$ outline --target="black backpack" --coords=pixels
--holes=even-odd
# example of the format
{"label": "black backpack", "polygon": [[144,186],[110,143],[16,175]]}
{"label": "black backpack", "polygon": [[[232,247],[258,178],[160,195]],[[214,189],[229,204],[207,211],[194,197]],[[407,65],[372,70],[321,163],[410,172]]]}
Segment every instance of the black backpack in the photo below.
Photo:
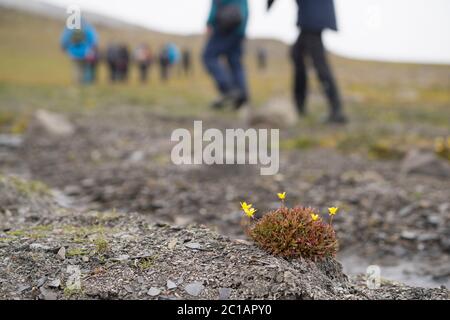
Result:
{"label": "black backpack", "polygon": [[215,0],[217,3],[218,10],[216,16],[216,23],[217,29],[220,33],[224,34],[228,34],[234,31],[242,24],[243,20],[243,15],[238,5],[230,4],[223,4],[223,1],[219,0]]}

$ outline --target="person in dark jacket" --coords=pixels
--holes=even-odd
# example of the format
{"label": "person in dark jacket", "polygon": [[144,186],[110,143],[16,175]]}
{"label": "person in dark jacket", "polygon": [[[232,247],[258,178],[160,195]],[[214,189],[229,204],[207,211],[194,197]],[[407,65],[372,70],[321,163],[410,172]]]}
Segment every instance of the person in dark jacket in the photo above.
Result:
{"label": "person in dark jacket", "polygon": [[257,66],[260,71],[265,71],[267,68],[267,50],[263,47],[259,47],[257,50],[256,54],[257,60]]}
{"label": "person in dark jacket", "polygon": [[212,0],[212,4],[211,9],[207,23],[208,35],[208,39],[203,54],[203,62],[206,68],[214,80],[221,97],[211,105],[215,108],[222,108],[230,101],[237,110],[248,101],[248,95],[245,71],[242,62],[243,49],[246,29],[249,13],[248,3],[247,0]]}
{"label": "person in dark jacket", "polygon": [[186,75],[190,75],[192,70],[192,55],[190,49],[186,48],[185,48],[182,53],[182,70],[185,76]]}
{"label": "person in dark jacket", "polygon": [[[326,29],[337,31],[337,27],[335,9],[333,0],[296,0],[298,7],[298,20],[297,24],[301,31],[299,36],[292,49],[292,57],[295,69],[294,86],[294,96],[297,108],[300,114],[306,114],[306,109],[307,83],[306,58],[310,57],[315,68],[324,91],[328,99],[330,107],[330,112],[326,122],[335,123],[345,123],[347,120],[343,112],[340,96],[334,77],[327,59],[326,52],[322,40],[322,32]],[[268,7],[269,9],[276,0],[268,0]]]}
{"label": "person in dark jacket", "polygon": [[160,70],[160,78],[162,82],[167,82],[169,78],[169,73],[170,61],[166,47],[162,47],[159,53],[158,61]]}
{"label": "person in dark jacket", "polygon": [[152,63],[152,53],[150,48],[147,44],[143,43],[139,45],[135,48],[134,55],[134,60],[138,68],[141,83],[144,84],[147,82],[148,78],[148,73]]}
{"label": "person in dark jacket", "polygon": [[118,58],[117,62],[118,80],[121,82],[126,82],[128,79],[129,64],[130,60],[130,55],[128,47],[126,44],[120,44],[118,48]]}
{"label": "person in dark jacket", "polygon": [[119,48],[118,44],[110,43],[107,48],[106,53],[106,61],[108,66],[110,78],[110,81],[113,83],[119,80],[118,61],[119,52]]}

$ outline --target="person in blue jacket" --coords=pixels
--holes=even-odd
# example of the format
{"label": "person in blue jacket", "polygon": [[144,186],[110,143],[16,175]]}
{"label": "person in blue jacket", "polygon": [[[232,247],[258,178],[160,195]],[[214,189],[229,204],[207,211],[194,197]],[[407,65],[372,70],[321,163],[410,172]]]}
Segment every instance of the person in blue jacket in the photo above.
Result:
{"label": "person in blue jacket", "polygon": [[70,29],[66,27],[63,32],[61,38],[61,46],[64,50],[74,62],[78,81],[85,84],[92,83],[95,77],[95,64],[98,57],[93,57],[97,55],[98,37],[95,28],[82,18],[80,29]]}
{"label": "person in blue jacket", "polygon": [[[298,20],[297,24],[301,31],[299,36],[292,50],[292,57],[295,69],[294,86],[294,96],[297,108],[301,115],[306,114],[306,100],[308,85],[306,66],[306,58],[309,57],[312,61],[317,73],[323,89],[329,102],[330,110],[327,122],[334,123],[345,123],[347,119],[343,112],[342,105],[339,93],[334,77],[327,59],[326,52],[322,40],[322,32],[326,29],[337,31],[337,27],[335,9],[333,0],[296,0],[298,7]],[[275,0],[268,0],[268,8],[270,9]]]}
{"label": "person in blue jacket", "polygon": [[211,105],[215,108],[221,108],[230,103],[237,109],[244,105],[248,101],[247,81],[242,59],[245,36],[249,13],[249,9],[247,0],[212,0],[212,5],[207,23],[208,39],[203,54],[203,61],[206,68],[214,80],[217,88],[222,96]]}

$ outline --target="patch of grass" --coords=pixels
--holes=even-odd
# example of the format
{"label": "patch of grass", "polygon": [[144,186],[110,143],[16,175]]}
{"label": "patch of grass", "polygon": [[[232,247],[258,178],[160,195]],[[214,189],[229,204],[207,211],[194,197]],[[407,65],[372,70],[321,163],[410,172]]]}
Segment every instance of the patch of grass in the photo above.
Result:
{"label": "patch of grass", "polygon": [[147,257],[139,259],[138,259],[134,261],[134,266],[140,270],[140,271],[144,271],[149,269],[153,267],[154,266],[155,258],[156,257]]}
{"label": "patch of grass", "polygon": [[66,256],[69,257],[74,257],[85,256],[89,254],[89,250],[84,248],[77,247],[75,248],[69,248],[66,253]]}
{"label": "patch of grass", "polygon": [[83,293],[82,289],[74,289],[66,287],[65,287],[63,291],[64,297],[68,299],[76,296],[80,296],[84,294]]}
{"label": "patch of grass", "polygon": [[107,240],[102,236],[94,240],[95,248],[95,252],[98,254],[102,255],[109,251],[109,244]]}
{"label": "patch of grass", "polygon": [[396,160],[402,159],[406,155],[406,150],[391,140],[380,140],[369,146],[369,155],[373,158],[377,159]]}
{"label": "patch of grass", "polygon": [[0,182],[5,182],[7,179],[8,184],[12,185],[18,192],[25,196],[29,196],[38,195],[42,196],[45,195],[50,195],[51,191],[49,187],[42,183],[38,181],[28,180],[24,180],[18,177],[12,176],[5,177],[0,175]]}
{"label": "patch of grass", "polygon": [[314,138],[303,136],[305,137],[301,137],[293,139],[286,140],[281,142],[280,145],[281,148],[289,150],[290,149],[298,149],[302,150],[311,148],[316,147],[318,147],[320,144],[318,140]]}
{"label": "patch of grass", "polygon": [[26,231],[22,230],[13,230],[15,231],[10,231],[6,232],[7,235],[17,237],[22,237],[26,235],[27,234]]}

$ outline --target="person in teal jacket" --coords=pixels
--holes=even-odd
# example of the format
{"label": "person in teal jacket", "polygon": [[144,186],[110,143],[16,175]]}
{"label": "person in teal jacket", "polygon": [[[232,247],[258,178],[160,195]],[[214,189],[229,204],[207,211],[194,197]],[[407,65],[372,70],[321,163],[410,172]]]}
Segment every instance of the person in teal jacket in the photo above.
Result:
{"label": "person in teal jacket", "polygon": [[248,21],[249,13],[248,0],[213,0],[210,12],[207,23],[208,26],[214,29],[217,25],[217,14],[221,6],[234,5],[239,8],[242,15],[242,20],[239,27],[234,31],[244,37]]}
{"label": "person in teal jacket", "polygon": [[95,28],[85,20],[83,18],[81,24],[81,29],[70,29],[66,27],[63,32],[60,40],[62,49],[65,51],[74,62],[78,81],[83,84],[88,84],[93,82],[95,78],[95,66],[97,58],[98,37]]}
{"label": "person in teal jacket", "polygon": [[[248,100],[247,81],[244,67],[242,63],[243,48],[244,46],[246,29],[249,15],[248,0],[212,0],[212,4],[208,20],[207,19],[208,39],[203,52],[203,62],[206,68],[214,80],[217,88],[221,95],[219,99],[211,105],[215,108],[222,108],[229,102],[237,109],[244,105]],[[222,63],[222,57],[226,63]]]}

